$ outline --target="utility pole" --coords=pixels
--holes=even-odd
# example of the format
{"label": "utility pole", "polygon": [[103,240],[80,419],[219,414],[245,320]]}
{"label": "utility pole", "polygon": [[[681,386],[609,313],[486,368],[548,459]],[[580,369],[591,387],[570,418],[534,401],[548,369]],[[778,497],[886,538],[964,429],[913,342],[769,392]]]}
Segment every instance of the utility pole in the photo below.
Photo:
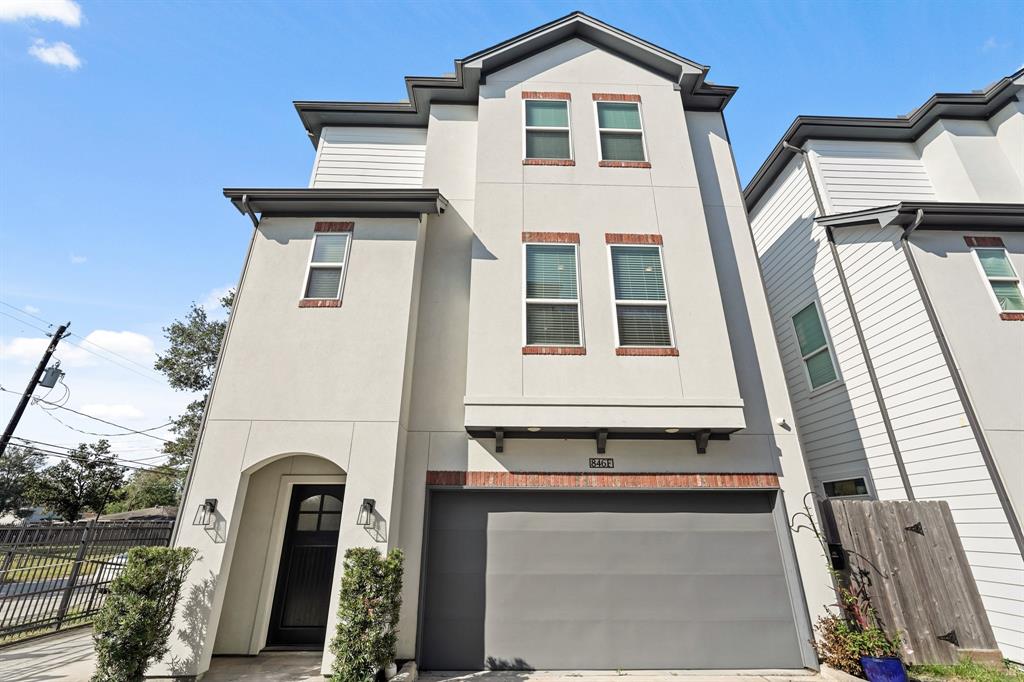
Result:
{"label": "utility pole", "polygon": [[51,338],[50,342],[32,376],[9,422],[0,439],[0,457],[4,454],[10,440],[47,365],[58,344],[64,337],[64,333],[71,324],[68,322],[58,327]]}

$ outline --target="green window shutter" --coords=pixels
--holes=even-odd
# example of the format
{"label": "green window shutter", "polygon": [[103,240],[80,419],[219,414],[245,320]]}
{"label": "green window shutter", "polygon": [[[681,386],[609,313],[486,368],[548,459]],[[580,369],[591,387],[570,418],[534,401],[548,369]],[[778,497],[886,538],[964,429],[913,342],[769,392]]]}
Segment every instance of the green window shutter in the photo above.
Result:
{"label": "green window shutter", "polygon": [[1015,273],[1004,249],[984,249],[978,248],[976,252],[986,275],[991,278],[1016,277]]}
{"label": "green window shutter", "polygon": [[330,268],[311,268],[306,290],[305,297],[310,298],[337,298],[339,294],[339,289],[342,271],[341,268]]}
{"label": "green window shutter", "polygon": [[526,309],[527,345],[580,345],[579,318],[579,313],[577,304],[544,304],[528,303]]}
{"label": "green window shutter", "polygon": [[819,319],[817,307],[812,303],[793,316],[793,322],[799,345],[801,356],[805,356],[814,351],[827,345],[826,338]]}
{"label": "green window shutter", "polygon": [[611,254],[615,296],[616,300],[667,300],[659,249],[652,246],[611,246]]}
{"label": "green window shutter", "polygon": [[575,246],[562,244],[527,244],[526,249],[526,299],[576,299],[578,295]]}
{"label": "green window shutter", "polygon": [[832,361],[829,349],[826,347],[819,352],[805,359],[808,376],[812,389],[818,388],[834,381],[837,377]]}
{"label": "green window shutter", "polygon": [[993,291],[1002,311],[1024,311],[1024,300],[1019,283],[1010,281],[990,281]]}
{"label": "green window shutter", "polygon": [[313,250],[312,263],[342,263],[344,258],[348,238],[348,234],[322,234],[316,235]]}
{"label": "green window shutter", "polygon": [[525,102],[526,112],[526,126],[552,127],[568,127],[568,103],[564,101],[533,100]]}
{"label": "green window shutter", "polygon": [[526,130],[526,159],[571,159],[569,132]]}
{"label": "green window shutter", "polygon": [[597,107],[599,128],[604,129],[608,128],[637,130],[641,129],[639,105],[635,103],[611,102],[598,102]]}
{"label": "green window shutter", "polygon": [[600,137],[602,161],[645,161],[642,136],[638,134],[601,132]]}
{"label": "green window shutter", "polygon": [[667,347],[672,345],[668,316],[667,306],[661,305],[646,305],[640,306],[620,304],[616,306],[616,313],[620,346],[644,346]]}

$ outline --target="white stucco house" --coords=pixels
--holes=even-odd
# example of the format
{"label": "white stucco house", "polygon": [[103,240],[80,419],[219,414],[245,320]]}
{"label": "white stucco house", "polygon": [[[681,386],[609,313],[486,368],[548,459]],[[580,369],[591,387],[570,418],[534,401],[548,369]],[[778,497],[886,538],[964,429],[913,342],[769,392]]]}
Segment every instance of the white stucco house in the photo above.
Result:
{"label": "white stucco house", "polygon": [[939,499],[948,501],[996,638],[1005,657],[1024,662],[1024,540],[1021,533],[1024,503],[1024,255],[1024,69],[976,93],[937,94],[904,118],[798,117],[744,191],[801,441],[815,487],[821,495],[890,499]]}
{"label": "white stucco house", "polygon": [[149,671],[154,676],[202,674],[214,655],[253,655],[279,647],[321,649],[333,630],[342,554],[353,545],[404,549],[406,575],[398,654],[425,669],[814,668],[810,622],[832,598],[822,552],[812,535],[790,532],[788,520],[811,490],[723,115],[735,88],[711,84],[705,67],[578,12],[456,61],[454,76],[407,78],[407,102],[296,102],[297,111],[316,152],[308,188],[226,189],[224,195],[252,220],[253,233],[173,542],[199,548],[167,658]]}

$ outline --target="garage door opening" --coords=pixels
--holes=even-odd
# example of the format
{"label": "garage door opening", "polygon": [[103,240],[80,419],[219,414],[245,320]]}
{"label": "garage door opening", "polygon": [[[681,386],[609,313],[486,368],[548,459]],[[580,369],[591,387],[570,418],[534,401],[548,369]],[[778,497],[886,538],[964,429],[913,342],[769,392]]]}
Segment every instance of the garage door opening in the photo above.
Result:
{"label": "garage door opening", "polygon": [[430,493],[421,610],[419,661],[424,670],[534,669],[538,670],[701,669],[801,668],[803,664],[779,540],[772,514],[776,492],[434,491]]}

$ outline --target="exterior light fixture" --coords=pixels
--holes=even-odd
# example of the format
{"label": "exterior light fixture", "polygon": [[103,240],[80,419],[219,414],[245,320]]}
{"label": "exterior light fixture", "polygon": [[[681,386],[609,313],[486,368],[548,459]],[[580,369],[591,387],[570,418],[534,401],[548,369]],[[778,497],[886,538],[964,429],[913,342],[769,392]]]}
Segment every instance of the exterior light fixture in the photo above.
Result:
{"label": "exterior light fixture", "polygon": [[673,434],[678,433],[680,429],[676,428],[672,427],[674,428],[668,428],[664,429],[665,432],[669,434]]}
{"label": "exterior light fixture", "polygon": [[207,498],[198,508],[193,519],[192,525],[205,527],[210,526],[216,512],[218,502],[216,498]]}
{"label": "exterior light fixture", "polygon": [[534,427],[527,427],[527,431],[535,433],[541,431],[541,429],[542,428],[533,426]]}
{"label": "exterior light fixture", "polygon": [[370,498],[364,498],[358,512],[357,519],[357,524],[366,528],[370,527],[373,523],[375,507],[375,500]]}

